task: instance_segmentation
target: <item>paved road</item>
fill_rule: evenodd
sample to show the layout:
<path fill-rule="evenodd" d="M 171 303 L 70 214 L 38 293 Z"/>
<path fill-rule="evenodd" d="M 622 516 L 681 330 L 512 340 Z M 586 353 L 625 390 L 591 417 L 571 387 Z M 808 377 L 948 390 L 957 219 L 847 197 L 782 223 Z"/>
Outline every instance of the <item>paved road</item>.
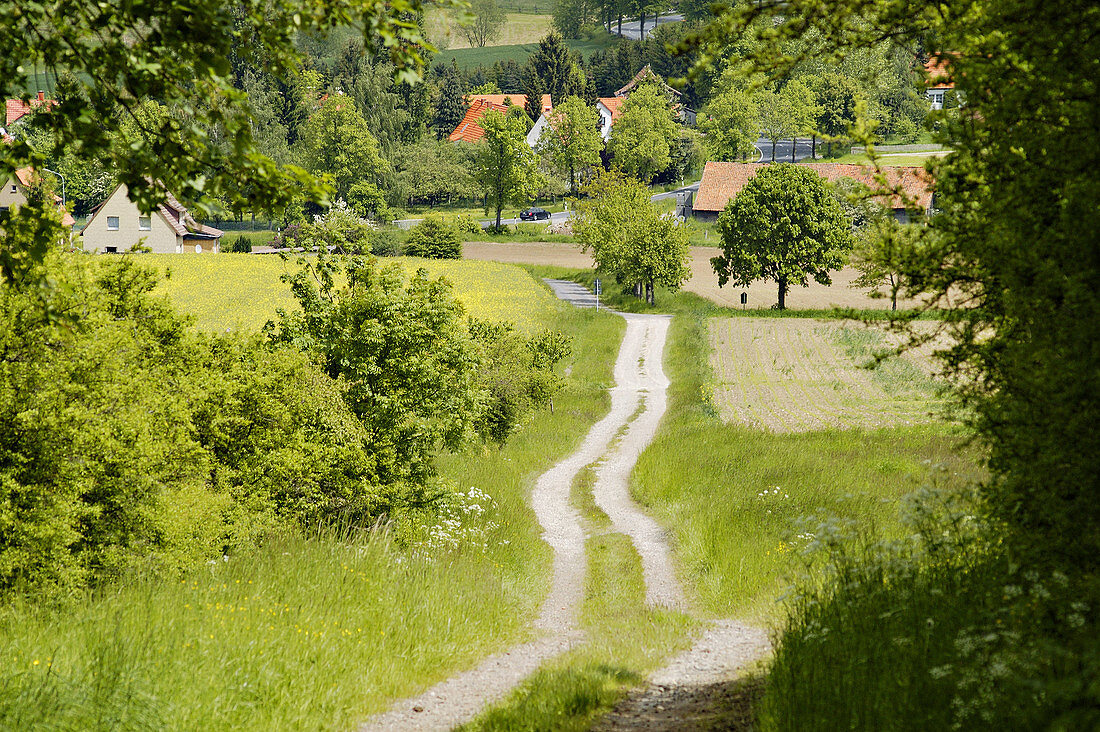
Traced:
<path fill-rule="evenodd" d="M 792 139 L 777 141 L 775 152 L 775 160 L 779 162 L 791 162 Z M 794 157 L 796 162 L 810 157 L 812 150 L 812 140 L 808 138 L 798 138 Z M 760 153 L 758 162 L 772 162 L 772 149 L 771 140 L 761 137 L 755 144 Z M 818 144 L 820 157 L 822 144 L 819 140 Z"/>
<path fill-rule="evenodd" d="M 623 21 L 621 33 L 622 37 L 634 40 L 641 40 L 643 37 L 639 20 Z M 657 22 L 659 24 L 682 21 L 684 15 L 673 13 L 660 16 Z M 650 35 L 654 26 L 653 17 L 650 16 L 645 19 L 645 27 L 644 34 L 646 38 Z M 619 29 L 617 23 L 612 22 L 612 34 L 619 34 Z"/>

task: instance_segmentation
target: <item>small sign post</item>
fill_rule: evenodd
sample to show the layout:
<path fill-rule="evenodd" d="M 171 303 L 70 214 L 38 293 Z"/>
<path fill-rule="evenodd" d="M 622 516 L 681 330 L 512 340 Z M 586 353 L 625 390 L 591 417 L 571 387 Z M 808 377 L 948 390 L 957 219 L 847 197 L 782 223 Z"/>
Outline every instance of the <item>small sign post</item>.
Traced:
<path fill-rule="evenodd" d="M 595 297 L 596 309 L 598 312 L 599 306 L 599 298 L 602 292 L 601 285 L 601 280 L 597 277 L 594 282 L 594 291 Z"/>
<path fill-rule="evenodd" d="M 746 308 L 747 300 L 747 293 L 743 291 L 740 295 L 740 300 L 743 310 Z"/>

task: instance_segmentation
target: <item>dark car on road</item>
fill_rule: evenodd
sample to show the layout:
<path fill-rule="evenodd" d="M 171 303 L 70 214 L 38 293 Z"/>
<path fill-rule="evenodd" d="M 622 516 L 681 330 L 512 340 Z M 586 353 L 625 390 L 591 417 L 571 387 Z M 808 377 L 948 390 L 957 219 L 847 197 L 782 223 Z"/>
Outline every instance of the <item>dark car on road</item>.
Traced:
<path fill-rule="evenodd" d="M 543 208 L 531 207 L 521 212 L 519 217 L 521 221 L 528 221 L 547 220 L 551 218 L 551 213 Z"/>

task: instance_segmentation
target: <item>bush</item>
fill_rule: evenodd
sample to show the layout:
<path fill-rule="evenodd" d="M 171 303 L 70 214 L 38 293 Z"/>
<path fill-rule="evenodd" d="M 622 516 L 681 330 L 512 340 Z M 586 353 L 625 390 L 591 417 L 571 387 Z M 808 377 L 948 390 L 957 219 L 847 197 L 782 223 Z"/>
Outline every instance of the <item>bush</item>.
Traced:
<path fill-rule="evenodd" d="M 435 259 L 461 259 L 461 244 L 457 229 L 444 222 L 442 218 L 436 215 L 429 215 L 411 231 L 405 245 L 405 255 Z"/>
<path fill-rule="evenodd" d="M 225 251 L 232 253 L 250 253 L 252 250 L 252 244 L 250 238 L 244 235 L 240 235 L 232 240 Z"/>
<path fill-rule="evenodd" d="M 895 135 L 904 143 L 909 144 L 917 142 L 919 131 L 913 120 L 906 116 L 902 116 L 897 122 L 896 126 Z"/>
<path fill-rule="evenodd" d="M 468 214 L 461 214 L 454 218 L 454 225 L 460 234 L 477 236 L 483 233 L 483 228 L 478 220 Z"/>
<path fill-rule="evenodd" d="M 403 252 L 403 247 L 400 235 L 395 229 L 383 228 L 373 232 L 370 237 L 371 253 L 376 256 L 388 257 L 393 256 L 400 256 Z"/>

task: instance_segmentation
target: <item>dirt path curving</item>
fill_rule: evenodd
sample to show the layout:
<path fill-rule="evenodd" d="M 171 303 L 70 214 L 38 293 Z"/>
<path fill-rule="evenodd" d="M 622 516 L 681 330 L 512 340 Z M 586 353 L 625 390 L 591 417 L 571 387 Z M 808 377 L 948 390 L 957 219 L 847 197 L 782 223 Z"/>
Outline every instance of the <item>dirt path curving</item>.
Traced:
<path fill-rule="evenodd" d="M 616 313 L 626 320 L 626 330 L 615 366 L 610 413 L 593 426 L 578 449 L 539 477 L 530 499 L 546 541 L 554 551 L 552 587 L 534 624 L 541 637 L 487 658 L 476 667 L 449 678 L 414 698 L 398 701 L 389 712 L 370 718 L 360 729 L 364 732 L 388 730 L 446 730 L 471 720 L 488 705 L 499 700 L 546 661 L 585 641 L 575 618 L 583 600 L 586 569 L 585 536 L 579 514 L 569 501 L 573 480 L 584 467 L 595 464 L 594 500 L 610 519 L 615 530 L 630 537 L 641 559 L 649 606 L 687 611 L 685 596 L 678 581 L 664 530 L 629 497 L 629 478 L 639 456 L 654 437 L 666 408 L 668 380 L 661 368 L 670 316 Z M 713 687 L 732 678 L 736 670 L 767 652 L 768 642 L 765 632 L 727 620 L 712 625 L 689 649 L 652 677 L 648 686 L 624 699 L 596 728 L 622 730 L 691 729 L 682 722 L 703 719 L 715 709 Z M 574 282 L 545 280 L 558 297 L 579 307 L 593 307 L 596 301 L 590 292 Z M 612 439 L 621 432 L 622 438 L 612 447 Z"/>
<path fill-rule="evenodd" d="M 638 456 L 652 437 L 663 408 L 663 393 L 667 384 L 660 366 L 668 320 L 659 316 L 626 316 L 627 326 L 615 368 L 616 385 L 611 391 L 611 411 L 591 428 L 578 450 L 539 477 L 531 497 L 532 507 L 543 530 L 543 538 L 554 550 L 552 586 L 535 624 L 542 637 L 487 658 L 476 667 L 437 684 L 415 698 L 398 701 L 390 711 L 367 720 L 360 730 L 446 730 L 472 719 L 489 703 L 497 701 L 546 661 L 583 641 L 583 634 L 577 629 L 576 612 L 582 604 L 586 569 L 584 535 L 578 512 L 568 500 L 574 479 L 581 470 L 604 457 L 614 436 L 630 423 L 645 390 L 660 385 L 661 408 L 654 418 L 652 428 L 633 428 L 627 433 L 632 446 L 628 451 L 621 446 L 615 451 L 617 470 L 625 469 L 627 478 Z M 549 282 L 559 297 L 582 307 L 595 305 L 591 293 L 574 283 Z M 648 410 L 632 423 L 637 426 L 649 421 Z M 671 565 L 666 556 L 663 560 L 671 573 Z"/>

